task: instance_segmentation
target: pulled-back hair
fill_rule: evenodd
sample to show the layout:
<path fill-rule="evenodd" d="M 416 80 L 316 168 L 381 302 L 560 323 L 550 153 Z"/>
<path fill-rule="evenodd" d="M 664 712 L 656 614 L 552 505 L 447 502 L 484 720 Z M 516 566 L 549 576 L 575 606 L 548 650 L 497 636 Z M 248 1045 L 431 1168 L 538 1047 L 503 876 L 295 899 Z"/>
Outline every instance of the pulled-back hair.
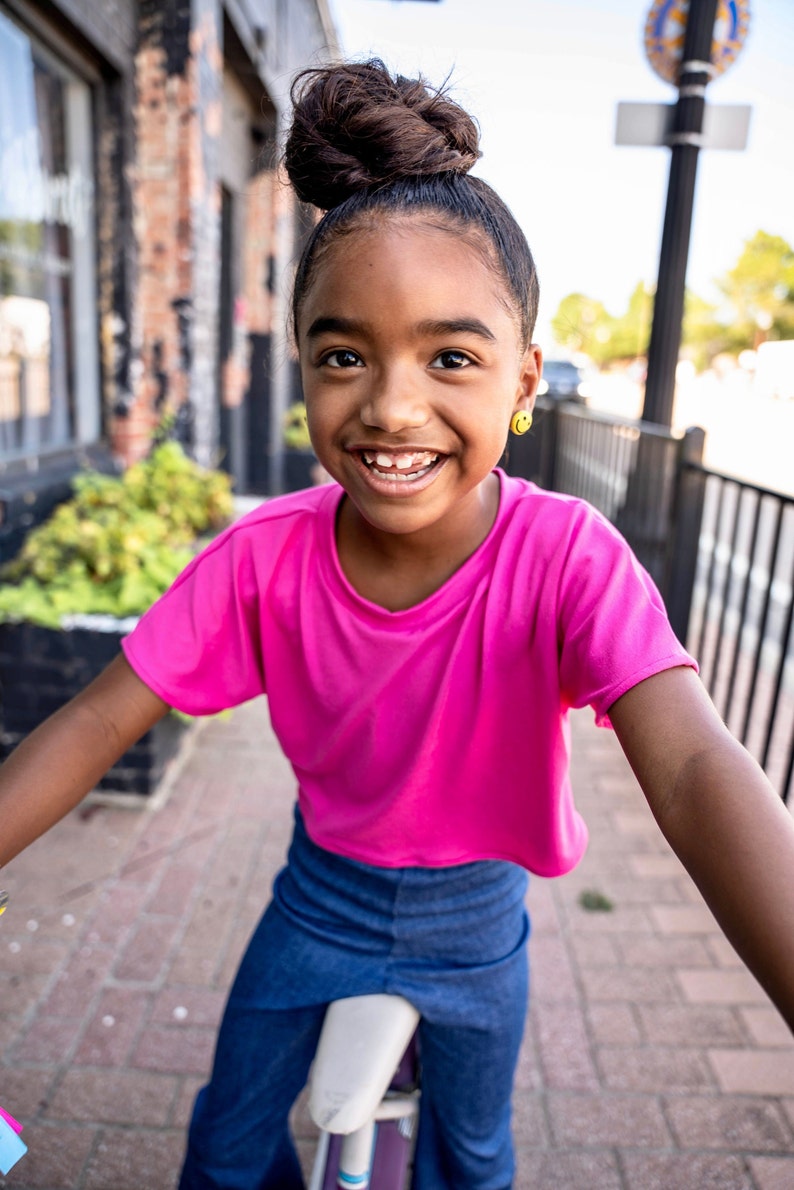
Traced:
<path fill-rule="evenodd" d="M 467 173 L 480 156 L 478 128 L 470 116 L 441 89 L 431 89 L 423 80 L 392 76 L 379 59 L 305 70 L 298 75 L 292 86 L 293 122 L 285 147 L 284 164 L 298 198 L 326 212 L 311 234 L 298 264 L 293 293 L 292 318 L 296 339 L 298 315 L 310 283 L 311 271 L 324 251 L 339 237 L 386 215 L 428 213 L 442 226 L 475 237 L 507 286 L 519 321 L 523 346 L 530 343 L 537 313 L 539 290 L 534 262 L 525 237 L 508 208 L 489 185 Z"/>

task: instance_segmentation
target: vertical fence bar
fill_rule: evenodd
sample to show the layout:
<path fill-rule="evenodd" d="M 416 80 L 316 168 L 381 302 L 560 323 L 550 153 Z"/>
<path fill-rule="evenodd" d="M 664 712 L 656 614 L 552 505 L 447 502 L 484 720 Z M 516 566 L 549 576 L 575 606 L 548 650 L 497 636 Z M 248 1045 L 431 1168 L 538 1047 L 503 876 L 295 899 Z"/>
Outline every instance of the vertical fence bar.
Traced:
<path fill-rule="evenodd" d="M 725 484 L 720 481 L 718 492 L 716 509 L 714 515 L 713 539 L 704 599 L 703 616 L 701 624 L 698 648 L 698 659 L 700 660 L 705 654 L 709 610 L 712 602 L 716 571 L 720 526 L 722 522 L 722 518 Z"/>
<path fill-rule="evenodd" d="M 762 655 L 772 595 L 772 586 L 780 544 L 785 505 L 781 502 L 778 507 L 773 544 L 770 551 L 769 568 L 769 577 L 759 629 L 751 682 L 747 698 L 747 703 L 741 738 L 742 743 L 746 743 L 748 735 L 757 686 L 758 675 L 761 669 Z"/>
<path fill-rule="evenodd" d="M 794 781 L 794 726 L 793 724 L 790 739 L 788 763 L 782 786 L 782 795 L 784 802 L 788 803 Z"/>
<path fill-rule="evenodd" d="M 735 496 L 732 531 L 730 535 L 729 551 L 722 583 L 720 602 L 720 612 L 714 644 L 711 668 L 711 675 L 708 685 L 711 690 L 716 691 L 719 671 L 722 658 L 722 647 L 725 636 L 726 622 L 733 580 L 733 561 L 736 556 L 739 537 L 740 516 L 742 504 L 740 488 L 731 485 L 730 490 Z M 725 484 L 726 492 L 729 486 Z"/>
<path fill-rule="evenodd" d="M 700 427 L 690 427 L 678 447 L 677 473 L 671 515 L 671 529 L 662 592 L 673 629 L 682 642 L 687 641 L 698 560 L 707 477 L 702 468 L 705 433 Z"/>
<path fill-rule="evenodd" d="M 792 623 L 794 619 L 794 576 L 793 574 L 785 622 L 781 637 L 780 654 L 769 713 L 769 720 L 760 761 L 762 767 L 766 768 L 768 764 L 779 703 L 783 685 L 783 681 L 787 660 L 787 656 L 791 641 Z"/>
<path fill-rule="evenodd" d="M 755 512 L 747 560 L 747 570 L 744 581 L 738 619 L 738 624 L 724 708 L 724 717 L 727 723 L 732 708 L 740 657 L 744 628 L 746 624 L 753 569 L 759 540 L 759 532 L 761 520 L 762 502 L 760 494 L 755 492 Z"/>

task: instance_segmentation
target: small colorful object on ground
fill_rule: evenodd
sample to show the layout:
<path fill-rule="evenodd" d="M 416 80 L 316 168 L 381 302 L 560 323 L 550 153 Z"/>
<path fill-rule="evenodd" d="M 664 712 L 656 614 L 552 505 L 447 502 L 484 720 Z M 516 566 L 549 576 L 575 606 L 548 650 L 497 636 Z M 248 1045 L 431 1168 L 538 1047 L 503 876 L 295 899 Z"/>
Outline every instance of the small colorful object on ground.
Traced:
<path fill-rule="evenodd" d="M 5 1176 L 13 1167 L 27 1152 L 27 1147 L 20 1137 L 23 1126 L 0 1106 L 0 1174 Z"/>
<path fill-rule="evenodd" d="M 3 914 L 8 904 L 9 897 L 7 892 L 3 890 L 0 890 L 0 917 Z"/>
<path fill-rule="evenodd" d="M 17 1134 L 21 1133 L 23 1130 L 23 1125 L 16 1120 L 7 1111 L 0 1107 L 0 1119 L 4 1120 Z"/>

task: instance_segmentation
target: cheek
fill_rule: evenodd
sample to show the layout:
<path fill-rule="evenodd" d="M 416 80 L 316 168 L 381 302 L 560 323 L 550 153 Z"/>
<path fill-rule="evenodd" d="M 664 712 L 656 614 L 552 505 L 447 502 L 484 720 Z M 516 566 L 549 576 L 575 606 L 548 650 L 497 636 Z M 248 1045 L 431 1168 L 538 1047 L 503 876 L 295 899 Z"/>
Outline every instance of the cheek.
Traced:
<path fill-rule="evenodd" d="M 322 425 L 322 419 L 318 414 L 316 402 L 313 399 L 310 392 L 305 392 L 305 402 L 307 413 L 307 422 L 310 435 L 313 439 L 319 433 Z"/>
<path fill-rule="evenodd" d="M 339 427 L 337 418 L 333 417 L 333 408 L 329 402 L 316 398 L 310 391 L 305 391 L 305 400 L 309 435 L 316 452 L 320 453 L 331 441 Z"/>

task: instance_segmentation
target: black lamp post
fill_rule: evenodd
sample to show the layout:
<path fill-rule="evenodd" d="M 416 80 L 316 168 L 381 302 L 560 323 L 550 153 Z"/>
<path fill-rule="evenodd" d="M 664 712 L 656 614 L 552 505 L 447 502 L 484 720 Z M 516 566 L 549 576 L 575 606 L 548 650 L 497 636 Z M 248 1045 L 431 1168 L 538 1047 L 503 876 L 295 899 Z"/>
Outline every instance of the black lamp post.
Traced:
<path fill-rule="evenodd" d="M 660 252 L 657 287 L 649 348 L 643 419 L 667 427 L 672 423 L 676 368 L 681 340 L 687 263 L 691 230 L 698 156 L 702 144 L 706 86 L 712 73 L 710 62 L 714 28 L 719 0 L 690 0 L 679 80 L 679 93 L 672 130 L 666 142 L 672 147 L 667 199 Z"/>

